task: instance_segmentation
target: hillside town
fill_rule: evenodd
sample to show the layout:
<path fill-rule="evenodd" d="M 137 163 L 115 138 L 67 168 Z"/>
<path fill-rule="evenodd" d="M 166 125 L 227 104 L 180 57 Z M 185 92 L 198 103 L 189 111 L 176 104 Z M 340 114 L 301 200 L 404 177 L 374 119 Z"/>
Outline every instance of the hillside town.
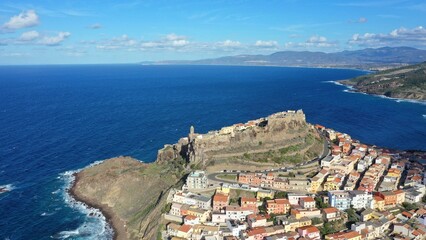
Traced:
<path fill-rule="evenodd" d="M 299 179 L 294 175 L 272 170 L 251 172 L 246 171 L 230 174 L 222 174 L 223 180 L 210 178 L 208 173 L 200 170 L 190 173 L 182 189 L 174 189 L 169 194 L 163 216 L 167 223 L 166 230 L 162 232 L 162 239 L 225 240 L 243 239 L 250 240 L 314 240 L 318 239 L 335 240 L 388 239 L 426 239 L 426 210 L 424 202 L 426 177 L 422 163 L 414 160 L 409 152 L 393 151 L 361 143 L 350 136 L 316 124 L 315 128 L 329 141 L 329 154 L 316 162 L 318 171 L 312 173 L 311 178 Z"/>

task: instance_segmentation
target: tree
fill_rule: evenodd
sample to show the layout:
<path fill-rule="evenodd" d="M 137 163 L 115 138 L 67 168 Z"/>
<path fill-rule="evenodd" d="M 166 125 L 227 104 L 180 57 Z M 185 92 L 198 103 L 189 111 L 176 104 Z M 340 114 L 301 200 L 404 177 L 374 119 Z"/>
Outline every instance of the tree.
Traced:
<path fill-rule="evenodd" d="M 314 225 L 321 224 L 323 222 L 320 218 L 316 217 L 312 218 L 312 224 Z"/>
<path fill-rule="evenodd" d="M 403 202 L 402 205 L 406 211 L 416 210 L 418 208 L 416 204 L 405 202 Z"/>
<path fill-rule="evenodd" d="M 357 214 L 356 213 L 355 209 L 351 208 L 350 208 L 346 210 L 345 210 L 348 215 L 348 221 L 351 222 L 355 222 L 359 221 L 359 218 Z"/>
<path fill-rule="evenodd" d="M 317 208 L 321 209 L 329 207 L 328 203 L 324 203 L 322 198 L 320 197 L 315 197 L 316 204 Z"/>
<path fill-rule="evenodd" d="M 288 198 L 288 193 L 286 192 L 280 192 L 282 191 L 278 192 L 275 194 L 275 198 Z"/>

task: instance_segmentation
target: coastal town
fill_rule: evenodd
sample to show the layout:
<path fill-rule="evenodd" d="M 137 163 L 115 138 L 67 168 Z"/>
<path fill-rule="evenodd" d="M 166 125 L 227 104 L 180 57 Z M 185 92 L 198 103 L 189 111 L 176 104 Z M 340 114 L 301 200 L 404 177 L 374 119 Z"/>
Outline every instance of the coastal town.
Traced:
<path fill-rule="evenodd" d="M 250 171 L 224 169 L 220 172 L 209 172 L 201 170 L 193 170 L 188 176 L 182 188 L 170 190 L 163 212 L 163 217 L 166 223 L 160 237 L 161 239 L 226 240 L 242 239 L 253 240 L 314 240 L 318 239 L 335 240 L 386 239 L 426 239 L 426 210 L 425 206 L 426 178 L 423 165 L 413 158 L 413 154 L 405 151 L 395 151 L 361 143 L 348 135 L 316 124 L 315 129 L 328 141 L 328 153 L 307 163 L 302 163 L 292 167 L 284 166 L 277 169 Z"/>

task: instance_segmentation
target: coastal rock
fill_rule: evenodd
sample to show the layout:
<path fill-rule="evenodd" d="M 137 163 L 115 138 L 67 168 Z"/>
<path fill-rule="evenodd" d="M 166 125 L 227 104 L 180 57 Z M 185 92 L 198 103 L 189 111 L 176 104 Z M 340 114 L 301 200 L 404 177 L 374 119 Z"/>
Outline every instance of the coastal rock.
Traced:
<path fill-rule="evenodd" d="M 115 234 L 115 239 L 156 239 L 161 214 L 162 204 L 169 188 L 175 184 L 179 180 L 171 174 L 165 175 L 160 174 L 162 167 L 155 164 L 146 164 L 129 157 L 118 157 L 112 159 L 106 160 L 100 164 L 86 169 L 76 174 L 76 180 L 70 192 L 76 199 L 83 202 L 92 207 L 99 208 L 112 224 Z"/>

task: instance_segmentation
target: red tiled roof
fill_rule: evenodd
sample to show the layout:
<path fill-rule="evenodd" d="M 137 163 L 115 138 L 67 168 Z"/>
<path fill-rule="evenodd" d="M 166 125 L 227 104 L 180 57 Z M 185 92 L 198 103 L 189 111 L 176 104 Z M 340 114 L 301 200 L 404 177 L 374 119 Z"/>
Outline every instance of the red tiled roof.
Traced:
<path fill-rule="evenodd" d="M 215 194 L 213 198 L 213 202 L 227 202 L 228 200 L 228 196 L 223 194 Z"/>
<path fill-rule="evenodd" d="M 327 214 L 334 213 L 338 212 L 338 209 L 334 207 L 330 207 L 328 208 L 321 209 Z"/>
<path fill-rule="evenodd" d="M 181 226 L 178 230 L 179 231 L 188 233 L 186 232 L 189 232 L 192 228 L 193 227 L 189 225 L 185 225 L 185 224 Z"/>
<path fill-rule="evenodd" d="M 253 197 L 241 197 L 241 202 L 257 202 L 257 199 Z"/>
<path fill-rule="evenodd" d="M 266 232 L 265 228 L 261 227 L 259 228 L 255 228 L 247 231 L 247 234 L 250 236 L 259 235 L 257 234 L 262 234 L 266 233 Z"/>
<path fill-rule="evenodd" d="M 305 197 L 300 199 L 303 199 L 304 202 L 315 202 L 315 200 L 311 197 Z"/>

